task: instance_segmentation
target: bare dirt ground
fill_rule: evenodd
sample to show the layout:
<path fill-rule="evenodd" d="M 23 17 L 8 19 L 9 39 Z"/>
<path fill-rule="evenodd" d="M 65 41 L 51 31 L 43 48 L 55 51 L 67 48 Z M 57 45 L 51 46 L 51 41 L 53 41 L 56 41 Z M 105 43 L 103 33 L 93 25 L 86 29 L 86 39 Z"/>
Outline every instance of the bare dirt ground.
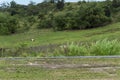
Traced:
<path fill-rule="evenodd" d="M 9 63 L 9 64 L 17 66 L 18 65 L 29 66 L 33 66 L 45 68 L 55 69 L 64 68 L 93 68 L 98 69 L 102 68 L 100 69 L 109 68 L 120 68 L 120 58 L 68 58 L 70 59 L 66 58 L 55 58 L 51 59 L 43 58 L 39 59 L 35 58 L 37 59 L 25 59 L 27 60 L 17 59 L 7 60 L 5 61 Z"/>

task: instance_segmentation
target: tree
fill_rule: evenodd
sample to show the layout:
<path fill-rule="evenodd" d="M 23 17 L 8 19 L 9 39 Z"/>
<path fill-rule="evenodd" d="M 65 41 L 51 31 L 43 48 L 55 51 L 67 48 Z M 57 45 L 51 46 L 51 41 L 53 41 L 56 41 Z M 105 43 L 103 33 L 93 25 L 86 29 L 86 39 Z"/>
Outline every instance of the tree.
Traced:
<path fill-rule="evenodd" d="M 14 15 L 17 14 L 17 8 L 16 10 L 17 4 L 14 0 L 10 2 L 10 11 L 12 17 Z"/>
<path fill-rule="evenodd" d="M 64 0 L 58 0 L 57 5 L 57 9 L 62 10 L 64 7 Z"/>
<path fill-rule="evenodd" d="M 112 2 L 112 6 L 116 8 L 119 7 L 120 7 L 120 0 L 113 0 Z"/>
<path fill-rule="evenodd" d="M 65 30 L 66 28 L 66 22 L 65 17 L 65 13 L 60 13 L 54 16 L 54 24 L 53 29 L 56 30 Z"/>
<path fill-rule="evenodd" d="M 17 4 L 14 0 L 10 2 L 10 8 L 14 8 L 18 5 Z"/>
<path fill-rule="evenodd" d="M 32 6 L 36 4 L 35 2 L 31 1 L 30 2 L 28 5 L 30 6 L 31 5 Z"/>
<path fill-rule="evenodd" d="M 5 3 L 5 2 L 1 4 L 0 3 L 1 7 L 2 8 L 4 9 L 9 7 L 9 3 Z"/>
<path fill-rule="evenodd" d="M 105 16 L 104 8 L 103 10 L 102 6 L 100 6 L 100 5 L 96 3 L 92 3 L 92 4 L 87 5 L 84 7 L 82 8 L 84 8 L 83 11 L 80 11 L 81 14 L 79 14 L 83 16 L 80 17 L 80 21 L 81 19 L 83 23 L 87 24 L 85 28 L 93 28 L 105 25 L 106 24 L 110 21 L 111 18 L 107 17 L 111 15 L 107 13 Z"/>
<path fill-rule="evenodd" d="M 35 15 L 39 13 L 38 7 L 37 7 L 35 2 L 31 1 L 30 2 L 28 5 L 28 7 L 27 11 L 28 15 Z"/>
<path fill-rule="evenodd" d="M 1 13 L 0 14 L 0 34 L 4 35 L 16 33 L 17 32 L 18 24 L 18 20 L 14 17 L 7 14 Z"/>
<path fill-rule="evenodd" d="M 106 15 L 104 16 L 111 17 L 111 11 L 110 6 L 106 6 L 104 8 L 105 14 Z"/>
<path fill-rule="evenodd" d="M 55 3 L 55 1 L 54 0 L 50 0 L 50 3 Z"/>
<path fill-rule="evenodd" d="M 55 0 L 44 0 L 43 3 L 55 3 Z"/>
<path fill-rule="evenodd" d="M 5 2 L 1 4 L 0 5 L 0 9 L 2 12 L 6 12 L 7 11 L 9 7 L 9 3 L 5 3 Z"/>

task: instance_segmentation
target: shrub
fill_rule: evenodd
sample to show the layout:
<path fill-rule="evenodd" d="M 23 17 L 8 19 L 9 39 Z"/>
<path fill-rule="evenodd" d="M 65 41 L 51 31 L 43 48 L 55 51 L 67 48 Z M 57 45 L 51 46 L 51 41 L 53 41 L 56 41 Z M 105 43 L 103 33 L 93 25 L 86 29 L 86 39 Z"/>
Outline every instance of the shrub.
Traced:
<path fill-rule="evenodd" d="M 28 17 L 27 18 L 28 23 L 29 21 L 30 26 L 32 26 L 36 21 L 35 17 L 34 16 L 30 16 Z"/>
<path fill-rule="evenodd" d="M 96 3 L 90 3 L 92 4 L 85 5 L 85 4 L 81 6 L 78 12 L 79 13 L 78 18 L 79 16 L 79 23 L 81 24 L 78 24 L 84 26 L 84 28 L 92 28 L 102 26 L 108 23 L 109 23 L 111 18 L 110 18 L 105 15 L 104 8 L 101 7 L 103 6 L 101 6 Z"/>
<path fill-rule="evenodd" d="M 75 29 L 79 29 L 78 26 L 78 22 L 77 24 L 78 18 L 77 17 L 77 13 L 72 11 L 67 11 L 69 12 L 60 12 L 54 16 L 53 21 L 54 19 L 54 29 L 59 30 L 68 30 Z"/>
<path fill-rule="evenodd" d="M 116 8 L 119 7 L 120 7 L 120 0 L 113 0 L 112 2 L 112 6 Z"/>
<path fill-rule="evenodd" d="M 18 25 L 18 21 L 15 17 L 7 15 L 7 14 L 0 13 L 0 34 L 4 35 L 8 34 L 12 34 L 17 32 Z"/>
<path fill-rule="evenodd" d="M 71 30 L 75 29 L 80 29 L 93 28 L 106 25 L 107 24 L 111 22 L 110 11 L 108 15 L 108 12 L 106 13 L 105 9 L 103 8 L 104 7 L 98 4 L 93 2 L 94 3 L 90 2 L 92 3 L 81 4 L 81 5 L 77 10 L 73 10 L 65 12 L 63 11 L 64 12 L 59 12 L 56 14 L 55 15 L 53 19 L 54 21 L 54 29 L 59 30 L 73 29 Z M 108 10 L 106 7 L 107 12 Z"/>
<path fill-rule="evenodd" d="M 38 26 L 39 29 L 44 28 L 50 28 L 54 25 L 51 24 L 53 24 L 51 19 L 47 18 L 49 19 L 45 18 L 47 19 L 40 20 Z"/>
<path fill-rule="evenodd" d="M 38 28 L 41 28 L 39 29 L 44 28 L 52 28 L 53 26 L 53 13 L 51 12 L 47 15 L 41 14 L 40 13 L 38 17 L 39 21 Z"/>
<path fill-rule="evenodd" d="M 58 13 L 58 14 L 54 16 L 54 27 L 52 27 L 56 30 L 65 30 L 66 21 L 65 18 L 65 13 Z"/>

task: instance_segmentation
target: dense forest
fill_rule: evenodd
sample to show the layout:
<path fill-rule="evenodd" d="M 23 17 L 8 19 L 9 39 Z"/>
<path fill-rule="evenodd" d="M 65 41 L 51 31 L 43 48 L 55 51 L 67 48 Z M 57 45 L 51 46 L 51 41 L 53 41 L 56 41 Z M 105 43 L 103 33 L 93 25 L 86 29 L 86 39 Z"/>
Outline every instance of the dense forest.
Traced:
<path fill-rule="evenodd" d="M 118 22 L 120 21 L 120 0 L 116 0 L 110 1 L 112 0 L 100 1 L 85 1 L 85 0 L 77 2 L 66 2 L 63 0 L 49 0 L 51 1 L 45 0 L 41 3 L 36 4 L 36 3 L 32 1 L 27 5 L 25 5 L 17 4 L 14 0 L 9 3 L 1 3 L 0 8 L 0 34 L 3 35 L 8 35 L 23 32 L 27 31 L 32 28 L 39 29 L 49 28 L 55 30 L 53 31 L 64 30 L 73 30 L 88 29 L 98 27 L 100 27 L 111 23 Z"/>

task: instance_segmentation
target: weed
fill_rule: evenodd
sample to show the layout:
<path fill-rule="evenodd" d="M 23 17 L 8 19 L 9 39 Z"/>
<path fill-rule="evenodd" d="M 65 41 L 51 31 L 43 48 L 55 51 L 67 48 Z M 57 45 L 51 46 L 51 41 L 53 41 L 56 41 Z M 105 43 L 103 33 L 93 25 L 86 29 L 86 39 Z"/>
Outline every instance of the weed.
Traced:
<path fill-rule="evenodd" d="M 58 53 L 63 55 L 66 56 L 99 56 L 104 55 L 102 56 L 109 55 L 119 55 L 120 53 L 120 42 L 117 40 L 110 40 L 112 41 L 105 39 L 104 40 L 100 40 L 95 42 L 83 44 L 77 43 L 73 43 L 61 46 L 58 50 L 55 50 L 57 54 L 58 54 Z"/>

